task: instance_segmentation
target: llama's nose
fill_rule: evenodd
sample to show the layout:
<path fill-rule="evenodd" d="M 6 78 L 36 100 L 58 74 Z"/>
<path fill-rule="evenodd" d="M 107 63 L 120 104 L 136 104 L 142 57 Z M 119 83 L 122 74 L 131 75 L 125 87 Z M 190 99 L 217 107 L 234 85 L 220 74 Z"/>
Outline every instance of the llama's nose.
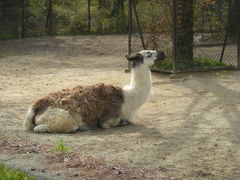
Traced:
<path fill-rule="evenodd" d="M 165 53 L 161 51 L 158 51 L 157 54 L 157 59 L 160 60 L 161 59 L 165 59 Z"/>

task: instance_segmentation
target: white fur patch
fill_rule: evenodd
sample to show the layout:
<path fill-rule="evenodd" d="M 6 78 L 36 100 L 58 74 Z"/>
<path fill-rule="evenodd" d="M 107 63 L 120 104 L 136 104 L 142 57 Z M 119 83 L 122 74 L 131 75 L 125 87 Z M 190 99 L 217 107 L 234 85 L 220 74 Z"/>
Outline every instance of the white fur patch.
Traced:
<path fill-rule="evenodd" d="M 131 122 L 133 120 L 136 112 L 147 99 L 151 89 L 152 85 L 151 73 L 148 67 L 144 64 L 143 64 L 136 68 L 133 68 L 132 71 L 131 81 L 130 85 L 126 86 L 123 88 L 124 98 L 124 103 L 122 107 L 122 118 L 127 119 Z"/>
<path fill-rule="evenodd" d="M 32 130 L 34 127 L 34 123 L 33 125 L 35 114 L 32 108 L 29 108 L 27 113 L 26 116 L 24 123 L 24 128 L 27 130 Z"/>
<path fill-rule="evenodd" d="M 42 125 L 39 125 L 34 128 L 34 132 L 39 133 L 51 132 L 50 128 L 45 124 L 40 124 Z"/>
<path fill-rule="evenodd" d="M 42 125 L 46 125 L 43 127 L 48 127 L 47 131 L 49 132 L 68 133 L 75 132 L 79 127 L 78 122 L 80 118 L 75 116 L 73 116 L 67 111 L 63 109 L 51 107 L 49 107 L 44 113 L 36 116 L 35 118 L 35 122 L 37 126 Z"/>

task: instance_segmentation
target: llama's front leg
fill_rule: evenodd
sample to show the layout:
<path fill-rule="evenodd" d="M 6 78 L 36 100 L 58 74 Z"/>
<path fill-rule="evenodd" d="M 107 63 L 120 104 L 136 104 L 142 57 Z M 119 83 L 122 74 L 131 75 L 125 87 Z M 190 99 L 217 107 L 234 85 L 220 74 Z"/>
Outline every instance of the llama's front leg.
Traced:
<path fill-rule="evenodd" d="M 129 119 L 125 118 L 123 119 L 121 119 L 118 125 L 119 126 L 124 126 L 128 125 L 133 124 L 130 120 L 129 122 Z"/>
<path fill-rule="evenodd" d="M 135 118 L 135 114 L 133 114 L 128 117 L 122 117 L 118 126 L 124 126 L 128 125 L 133 124 L 132 122 Z"/>

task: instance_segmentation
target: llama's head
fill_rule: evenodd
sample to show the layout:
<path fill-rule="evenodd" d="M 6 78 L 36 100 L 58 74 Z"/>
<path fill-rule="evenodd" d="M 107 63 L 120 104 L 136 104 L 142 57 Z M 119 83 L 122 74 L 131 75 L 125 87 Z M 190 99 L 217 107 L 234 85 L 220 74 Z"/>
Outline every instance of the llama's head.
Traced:
<path fill-rule="evenodd" d="M 156 60 L 160 60 L 165 58 L 165 54 L 162 52 L 151 50 L 143 50 L 130 56 L 126 56 L 126 57 L 128 60 L 128 61 L 132 62 L 132 66 L 133 68 L 143 64 L 147 66 L 150 66 L 154 64 Z"/>

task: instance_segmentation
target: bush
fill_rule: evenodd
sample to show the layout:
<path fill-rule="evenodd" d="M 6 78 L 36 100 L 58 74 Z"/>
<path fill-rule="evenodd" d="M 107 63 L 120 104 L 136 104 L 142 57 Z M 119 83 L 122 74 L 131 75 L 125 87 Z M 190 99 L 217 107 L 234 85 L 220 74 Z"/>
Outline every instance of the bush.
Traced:
<path fill-rule="evenodd" d="M 14 38 L 15 37 L 11 34 L 7 33 L 0 33 L 0 40 L 5 40 Z"/>
<path fill-rule="evenodd" d="M 37 179 L 33 176 L 31 176 L 24 172 L 21 172 L 17 170 L 13 170 L 9 168 L 2 164 L 0 164 L 0 179 L 3 180 L 35 180 Z"/>
<path fill-rule="evenodd" d="M 188 60 L 184 60 L 184 59 L 179 61 L 177 65 L 178 69 L 185 70 L 193 68 L 201 68 L 210 67 L 225 66 L 227 67 L 228 65 L 222 62 L 216 61 L 218 60 L 203 58 L 198 58 L 200 59 L 195 59 L 195 60 L 191 62 Z M 153 66 L 153 68 L 159 69 L 162 70 L 172 70 L 173 64 L 171 59 L 165 59 L 161 61 L 157 61 Z"/>

